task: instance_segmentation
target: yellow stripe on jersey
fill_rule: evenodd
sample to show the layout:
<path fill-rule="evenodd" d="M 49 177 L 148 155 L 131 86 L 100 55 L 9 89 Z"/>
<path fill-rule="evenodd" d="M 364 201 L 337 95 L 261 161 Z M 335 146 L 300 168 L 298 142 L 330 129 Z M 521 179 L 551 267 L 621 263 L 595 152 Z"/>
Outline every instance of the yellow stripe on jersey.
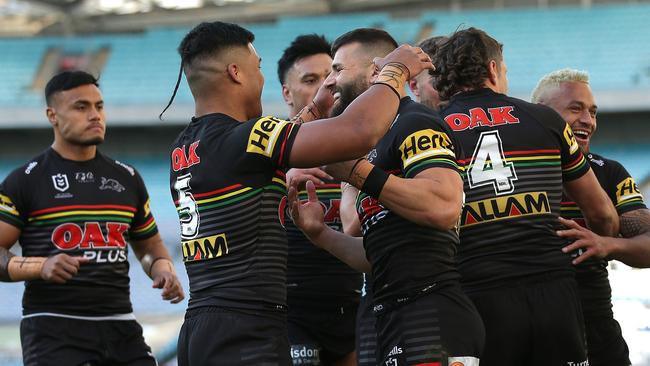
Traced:
<path fill-rule="evenodd" d="M 54 218 L 71 216 L 92 215 L 98 216 L 101 215 L 108 215 L 123 216 L 131 218 L 134 217 L 134 213 L 126 211 L 106 210 L 75 210 L 71 211 L 49 214 L 32 217 L 29 218 L 29 221 L 42 220 Z"/>
<path fill-rule="evenodd" d="M 216 201 L 225 199 L 230 197 L 235 196 L 248 191 L 252 189 L 253 188 L 247 187 L 242 189 L 235 191 L 222 195 L 219 196 L 196 201 L 197 204 L 201 204 Z M 176 209 L 179 210 L 183 207 L 180 207 Z"/>
<path fill-rule="evenodd" d="M 2 210 L 8 213 L 13 215 L 18 216 L 20 215 L 11 199 L 7 196 L 0 194 L 0 210 Z"/>

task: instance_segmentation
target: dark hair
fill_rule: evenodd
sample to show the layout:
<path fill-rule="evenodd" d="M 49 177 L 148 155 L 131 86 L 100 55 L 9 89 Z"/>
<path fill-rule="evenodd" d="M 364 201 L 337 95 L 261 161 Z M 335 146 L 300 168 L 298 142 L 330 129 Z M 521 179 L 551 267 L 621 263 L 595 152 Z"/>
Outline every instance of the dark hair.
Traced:
<path fill-rule="evenodd" d="M 449 39 L 447 36 L 434 36 L 425 39 L 421 41 L 416 46 L 419 47 L 427 54 L 433 59 L 435 54 L 441 45 Z"/>
<path fill-rule="evenodd" d="M 360 28 L 353 30 L 346 33 L 337 38 L 333 43 L 332 48 L 332 54 L 336 53 L 338 49 L 345 45 L 356 42 L 366 45 L 372 46 L 379 45 L 390 45 L 394 49 L 398 47 L 398 45 L 394 38 L 387 32 L 381 29 L 369 28 Z"/>
<path fill-rule="evenodd" d="M 214 21 L 216 22 L 205 22 L 201 23 L 188 32 L 181 42 L 178 48 L 178 52 L 181 57 L 181 64 L 176 84 L 172 95 L 167 105 L 159 115 L 160 120 L 162 116 L 172 103 L 177 92 L 181 79 L 184 68 L 191 67 L 192 63 L 197 59 L 216 55 L 225 49 L 235 46 L 246 46 L 254 41 L 254 34 L 246 29 L 236 24 Z"/>
<path fill-rule="evenodd" d="M 318 54 L 328 54 L 331 58 L 331 46 L 324 36 L 315 34 L 309 34 L 307 35 L 301 35 L 295 38 L 293 42 L 284 51 L 278 62 L 278 76 L 281 84 L 284 84 L 286 77 L 288 71 L 297 61 L 306 57 Z"/>
<path fill-rule="evenodd" d="M 434 87 L 438 92 L 442 100 L 446 100 L 464 88 L 475 89 L 482 88 L 489 75 L 489 64 L 491 60 L 501 61 L 503 45 L 482 30 L 471 27 L 467 29 L 458 31 L 451 35 L 448 40 L 441 45 L 433 58 L 435 69 L 433 74 L 436 79 Z"/>
<path fill-rule="evenodd" d="M 84 71 L 65 71 L 56 75 L 49 80 L 45 88 L 45 97 L 47 105 L 50 106 L 52 97 L 57 92 L 65 91 L 84 85 L 92 84 L 98 87 L 98 78 Z"/>

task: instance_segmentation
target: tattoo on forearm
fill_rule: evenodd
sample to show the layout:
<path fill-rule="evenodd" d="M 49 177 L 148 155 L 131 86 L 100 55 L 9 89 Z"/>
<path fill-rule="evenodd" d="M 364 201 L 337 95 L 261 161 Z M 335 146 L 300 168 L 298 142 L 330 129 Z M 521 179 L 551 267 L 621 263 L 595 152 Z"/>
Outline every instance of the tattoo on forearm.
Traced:
<path fill-rule="evenodd" d="M 0 247 L 0 281 L 6 282 L 10 281 L 8 266 L 9 264 L 9 260 L 15 255 L 5 248 Z"/>
<path fill-rule="evenodd" d="M 393 62 L 384 66 L 376 79 L 375 83 L 382 83 L 388 85 L 397 90 L 401 88 L 407 77 L 404 76 L 408 74 L 408 68 L 404 65 L 400 63 Z"/>
<path fill-rule="evenodd" d="M 321 115 L 319 110 L 313 102 L 311 102 L 300 111 L 291 121 L 295 123 L 300 124 L 308 122 L 319 119 Z"/>
<path fill-rule="evenodd" d="M 620 232 L 623 237 L 628 238 L 640 235 L 646 233 L 650 234 L 650 210 L 646 209 L 638 209 L 621 215 L 620 220 Z"/>

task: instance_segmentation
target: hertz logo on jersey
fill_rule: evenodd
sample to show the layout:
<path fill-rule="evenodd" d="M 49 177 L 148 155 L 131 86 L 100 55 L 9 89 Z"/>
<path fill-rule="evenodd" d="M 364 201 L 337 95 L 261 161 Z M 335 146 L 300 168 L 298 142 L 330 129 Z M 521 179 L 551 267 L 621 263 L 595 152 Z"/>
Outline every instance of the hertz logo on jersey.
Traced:
<path fill-rule="evenodd" d="M 228 254 L 229 250 L 225 233 L 216 235 L 188 240 L 181 243 L 182 247 L 183 259 L 184 262 L 190 262 L 202 260 L 213 259 Z"/>
<path fill-rule="evenodd" d="M 461 226 L 465 227 L 486 222 L 529 215 L 540 214 L 547 214 L 551 213 L 548 197 L 545 192 L 528 192 L 466 203 L 461 216 Z"/>
<path fill-rule="evenodd" d="M 579 148 L 578 142 L 577 141 L 570 126 L 567 123 L 565 126 L 564 132 L 563 134 L 566 142 L 570 149 L 570 154 L 574 154 Z"/>
<path fill-rule="evenodd" d="M 619 204 L 632 199 L 641 199 L 643 198 L 641 193 L 632 177 L 629 177 L 617 184 L 616 197 L 616 203 Z"/>
<path fill-rule="evenodd" d="M 447 134 L 431 129 L 426 129 L 415 132 L 405 138 L 399 148 L 400 149 L 404 170 L 412 164 L 426 158 L 438 155 L 446 155 L 454 157 L 453 145 Z"/>
<path fill-rule="evenodd" d="M 278 119 L 274 117 L 262 117 L 254 125 L 251 131 L 246 151 L 250 153 L 254 153 L 263 155 L 269 157 L 273 156 L 274 147 L 280 133 L 286 125 L 291 122 Z"/>

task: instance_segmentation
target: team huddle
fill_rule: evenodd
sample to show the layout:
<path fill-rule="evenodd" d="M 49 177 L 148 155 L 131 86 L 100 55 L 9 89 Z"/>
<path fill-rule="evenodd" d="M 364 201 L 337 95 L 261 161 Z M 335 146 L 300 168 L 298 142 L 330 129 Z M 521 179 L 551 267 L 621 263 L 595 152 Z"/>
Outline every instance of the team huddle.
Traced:
<path fill-rule="evenodd" d="M 278 63 L 278 74 L 290 119 L 262 115 L 261 95 L 264 81 L 252 33 L 234 23 L 199 23 L 180 43 L 181 67 L 195 102 L 195 116 L 171 145 L 169 187 L 179 217 L 182 257 L 189 279 L 189 303 L 178 339 L 178 365 L 347 365 L 417 366 L 536 365 L 543 366 L 630 365 L 627 346 L 613 314 L 606 262 L 614 258 L 636 267 L 650 267 L 650 214 L 636 185 L 623 166 L 590 151 L 590 140 L 595 131 L 597 109 L 586 72 L 566 68 L 542 76 L 529 102 L 510 97 L 502 44 L 474 27 L 422 41 L 418 46 L 400 45 L 383 29 L 359 28 L 341 35 L 331 45 L 320 35 L 300 35 L 291 43 Z M 25 365 L 157 365 L 130 304 L 127 252 L 130 246 L 163 298 L 177 304 L 186 296 L 157 229 L 144 183 L 134 167 L 101 154 L 96 147 L 104 140 L 105 125 L 103 103 L 97 79 L 81 70 L 57 75 L 46 86 L 47 117 L 54 130 L 53 146 L 14 171 L 0 184 L 0 281 L 25 281 L 21 338 Z M 23 249 L 19 257 L 8 250 L 18 241 Z"/>

